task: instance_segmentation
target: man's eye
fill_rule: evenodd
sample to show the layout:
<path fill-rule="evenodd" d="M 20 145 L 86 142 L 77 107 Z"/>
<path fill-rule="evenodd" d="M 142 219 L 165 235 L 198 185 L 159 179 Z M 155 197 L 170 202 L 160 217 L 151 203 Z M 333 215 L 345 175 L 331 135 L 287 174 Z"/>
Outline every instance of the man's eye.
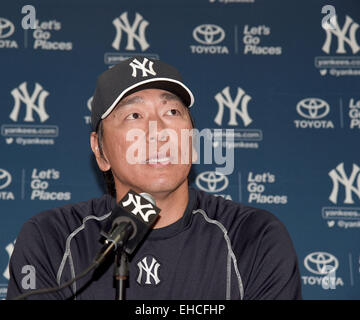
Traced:
<path fill-rule="evenodd" d="M 175 109 L 171 109 L 167 111 L 167 115 L 179 115 L 180 114 L 179 110 Z"/>
<path fill-rule="evenodd" d="M 140 118 L 140 114 L 138 113 L 132 113 L 125 118 L 131 120 L 132 120 Z"/>

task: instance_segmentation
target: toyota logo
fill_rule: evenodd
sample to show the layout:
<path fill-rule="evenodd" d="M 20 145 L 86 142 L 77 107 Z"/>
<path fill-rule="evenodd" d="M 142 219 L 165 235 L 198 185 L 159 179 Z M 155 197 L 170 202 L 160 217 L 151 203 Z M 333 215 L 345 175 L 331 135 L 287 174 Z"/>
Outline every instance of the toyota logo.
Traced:
<path fill-rule="evenodd" d="M 317 98 L 307 98 L 302 100 L 297 104 L 296 109 L 299 115 L 300 115 L 305 118 L 310 119 L 319 119 L 324 117 L 329 113 L 330 109 L 330 108 L 329 104 L 325 101 L 321 99 Z"/>
<path fill-rule="evenodd" d="M 225 38 L 225 34 L 224 30 L 220 27 L 216 25 L 210 24 L 206 24 L 196 27 L 193 31 L 193 36 L 196 41 L 202 44 L 209 45 L 213 45 L 221 42 Z"/>
<path fill-rule="evenodd" d="M 202 190 L 208 192 L 219 192 L 227 188 L 228 184 L 229 183 L 227 178 L 225 175 L 218 172 L 212 171 L 206 171 L 198 175 L 195 181 L 197 187 Z"/>
<path fill-rule="evenodd" d="M 8 37 L 12 35 L 15 29 L 15 28 L 12 22 L 4 18 L 1 18 L 0 16 L 0 39 L 3 39 Z"/>
<path fill-rule="evenodd" d="M 307 270 L 315 274 L 319 275 L 323 275 L 327 274 L 331 271 L 333 272 L 337 270 L 339 263 L 336 257 L 328 253 L 324 252 L 315 252 L 306 256 L 304 260 L 304 264 Z"/>
<path fill-rule="evenodd" d="M 11 183 L 12 179 L 10 173 L 5 170 L 0 168 L 0 190 L 3 189 L 5 189 Z"/>

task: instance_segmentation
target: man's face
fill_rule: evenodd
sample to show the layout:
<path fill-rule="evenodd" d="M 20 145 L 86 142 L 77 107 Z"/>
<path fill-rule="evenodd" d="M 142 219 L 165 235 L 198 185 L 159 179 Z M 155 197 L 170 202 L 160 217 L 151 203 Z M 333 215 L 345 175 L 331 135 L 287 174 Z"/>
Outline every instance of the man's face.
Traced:
<path fill-rule="evenodd" d="M 191 132 L 192 126 L 188 111 L 179 98 L 175 95 L 167 91 L 158 89 L 146 89 L 134 93 L 121 100 L 117 106 L 103 122 L 104 133 L 102 147 L 104 156 L 100 158 L 94 150 L 101 171 L 105 171 L 111 168 L 114 178 L 118 198 L 122 197 L 130 188 L 137 192 L 146 192 L 155 196 L 165 195 L 187 184 L 187 177 L 191 166 L 192 148 L 191 142 L 186 138 L 186 132 Z M 92 148 L 96 149 L 95 137 L 92 136 Z"/>

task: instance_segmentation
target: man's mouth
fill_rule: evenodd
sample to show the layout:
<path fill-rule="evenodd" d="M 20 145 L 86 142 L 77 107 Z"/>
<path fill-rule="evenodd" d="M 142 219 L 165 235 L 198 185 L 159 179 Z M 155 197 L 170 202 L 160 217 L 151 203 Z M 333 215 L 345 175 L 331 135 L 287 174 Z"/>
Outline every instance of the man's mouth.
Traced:
<path fill-rule="evenodd" d="M 150 158 L 144 163 L 151 165 L 165 165 L 170 163 L 171 162 L 171 158 L 166 156 L 167 157 L 161 157 L 157 158 L 157 157 Z"/>

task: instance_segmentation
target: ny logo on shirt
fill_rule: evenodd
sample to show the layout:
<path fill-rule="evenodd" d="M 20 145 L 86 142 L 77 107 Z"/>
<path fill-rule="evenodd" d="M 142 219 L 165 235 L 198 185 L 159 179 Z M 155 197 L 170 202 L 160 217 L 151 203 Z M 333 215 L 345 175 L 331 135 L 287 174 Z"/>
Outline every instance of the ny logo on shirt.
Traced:
<path fill-rule="evenodd" d="M 160 282 L 159 275 L 158 275 L 160 264 L 154 257 L 150 256 L 145 256 L 142 260 L 138 261 L 137 265 L 139 269 L 139 273 L 137 278 L 137 282 L 141 285 L 145 284 L 146 285 L 158 285 Z"/>

